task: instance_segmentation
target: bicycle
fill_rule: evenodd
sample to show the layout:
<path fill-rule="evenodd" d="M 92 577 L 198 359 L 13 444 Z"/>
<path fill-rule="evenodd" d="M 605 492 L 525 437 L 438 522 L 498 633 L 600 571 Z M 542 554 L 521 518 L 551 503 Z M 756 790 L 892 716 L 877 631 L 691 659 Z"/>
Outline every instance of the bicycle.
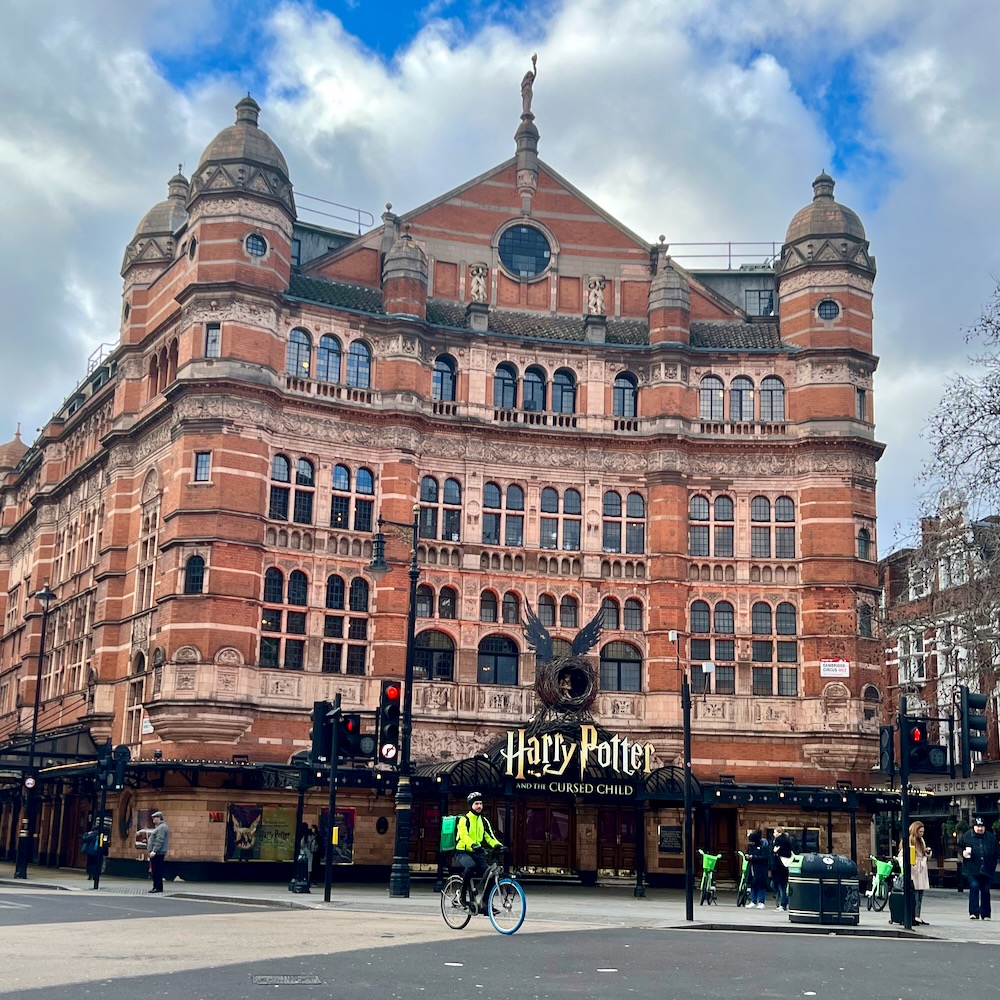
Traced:
<path fill-rule="evenodd" d="M 884 861 L 870 854 L 874 870 L 870 889 L 866 893 L 868 910 L 883 911 L 896 882 L 896 864 L 895 860 Z"/>
<path fill-rule="evenodd" d="M 742 851 L 736 851 L 740 858 L 741 870 L 737 890 L 736 907 L 743 907 L 748 904 L 750 893 L 750 873 L 749 856 Z"/>
<path fill-rule="evenodd" d="M 702 856 L 703 870 L 700 885 L 701 896 L 699 905 L 717 903 L 717 892 L 714 877 L 715 866 L 723 855 L 710 855 L 699 849 L 698 853 Z"/>
<path fill-rule="evenodd" d="M 440 902 L 443 919 L 450 928 L 458 930 L 466 927 L 475 913 L 485 912 L 495 930 L 503 935 L 512 935 L 522 926 L 526 912 L 526 897 L 523 889 L 514 877 L 504 874 L 498 859 L 498 852 L 494 852 L 486 871 L 480 880 L 472 885 L 472 901 L 466 906 L 461 899 L 463 879 L 461 875 L 453 875 L 448 878 L 442 890 Z"/>

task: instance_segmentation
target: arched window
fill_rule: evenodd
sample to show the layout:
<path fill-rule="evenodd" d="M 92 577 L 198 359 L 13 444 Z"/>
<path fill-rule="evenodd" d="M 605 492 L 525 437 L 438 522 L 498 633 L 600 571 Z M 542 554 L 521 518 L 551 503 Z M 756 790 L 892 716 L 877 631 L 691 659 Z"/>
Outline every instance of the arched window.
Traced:
<path fill-rule="evenodd" d="M 784 602 L 777 605 L 775 612 L 775 630 L 778 635 L 793 635 L 797 634 L 797 621 L 796 608 L 790 603 Z"/>
<path fill-rule="evenodd" d="M 780 496 L 775 500 L 774 507 L 774 520 L 780 522 L 794 522 L 795 518 L 795 505 L 793 500 L 787 496 Z"/>
<path fill-rule="evenodd" d="M 444 633 L 437 631 L 426 631 L 417 635 L 414 642 L 414 679 L 449 681 L 454 680 L 454 665 L 455 649 L 453 640 Z"/>
<path fill-rule="evenodd" d="M 198 555 L 193 555 L 187 560 L 184 579 L 184 594 L 188 595 L 195 594 L 201 594 L 203 590 L 205 570 L 205 563 L 204 558 Z"/>
<path fill-rule="evenodd" d="M 527 410 L 541 411 L 545 409 L 546 401 L 546 377 L 544 371 L 536 366 L 531 366 L 525 372 L 522 389 L 522 409 Z"/>
<path fill-rule="evenodd" d="M 351 611 L 366 612 L 369 607 L 369 585 L 364 579 L 357 577 L 351 581 L 349 596 L 349 606 Z"/>
<path fill-rule="evenodd" d="M 371 371 L 371 354 L 367 345 L 360 341 L 354 341 L 348 350 L 346 384 L 351 387 L 366 389 L 370 387 Z"/>
<path fill-rule="evenodd" d="M 752 382 L 748 377 L 741 376 L 733 379 L 730 385 L 730 421 L 754 421 L 754 391 Z"/>
<path fill-rule="evenodd" d="M 272 462 L 271 477 L 274 481 L 286 483 L 290 482 L 290 462 L 286 456 L 279 454 L 273 458 Z"/>
<path fill-rule="evenodd" d="M 312 342 L 308 333 L 304 330 L 296 328 L 292 330 L 289 336 L 286 355 L 286 371 L 290 374 L 302 378 L 309 378 L 311 370 L 311 354 Z"/>
<path fill-rule="evenodd" d="M 315 486 L 314 471 L 314 467 L 312 463 L 305 459 L 299 459 L 296 464 L 296 485 L 311 487 Z"/>
<path fill-rule="evenodd" d="M 299 459 L 296 463 L 296 488 L 294 492 L 293 515 L 293 521 L 298 524 L 312 524 L 313 517 L 315 490 L 315 476 L 313 463 L 305 459 Z"/>
<path fill-rule="evenodd" d="M 600 656 L 600 688 L 605 691 L 641 691 L 642 669 L 642 655 L 638 648 L 628 642 L 615 641 L 607 643 L 602 649 Z"/>
<path fill-rule="evenodd" d="M 704 496 L 700 495 L 696 495 L 690 498 L 689 505 L 689 520 L 696 521 L 708 521 L 710 508 L 708 499 Z"/>
<path fill-rule="evenodd" d="M 493 404 L 496 409 L 512 409 L 516 406 L 517 390 L 517 374 L 514 368 L 507 364 L 499 364 L 495 370 L 493 389 Z"/>
<path fill-rule="evenodd" d="M 715 498 L 714 507 L 714 517 L 717 522 L 730 522 L 734 520 L 734 507 L 733 500 L 729 497 L 725 495 L 721 495 Z"/>
<path fill-rule="evenodd" d="M 272 458 L 268 516 L 272 519 L 287 521 L 289 516 L 290 494 L 290 487 L 284 484 L 290 483 L 291 473 L 291 466 L 289 460 L 286 456 L 279 454 Z"/>
<path fill-rule="evenodd" d="M 483 591 L 480 600 L 480 622 L 496 623 L 498 619 L 498 604 L 496 595 L 491 591 Z"/>
<path fill-rule="evenodd" d="M 462 490 L 461 485 L 457 480 L 450 478 L 445 481 L 443 495 L 443 500 L 446 505 L 461 505 L 461 494 Z"/>
<path fill-rule="evenodd" d="M 540 509 L 542 513 L 558 513 L 559 509 L 559 496 L 557 491 L 550 487 L 546 487 L 541 491 L 540 502 Z"/>
<path fill-rule="evenodd" d="M 325 335 L 320 338 L 317 353 L 317 380 L 329 383 L 339 383 L 341 376 L 341 345 L 338 339 L 331 335 Z"/>
<path fill-rule="evenodd" d="M 444 587 L 439 591 L 438 600 L 438 616 L 443 619 L 454 620 L 457 616 L 457 595 L 455 590 L 450 587 Z"/>
<path fill-rule="evenodd" d="M 714 610 L 714 632 L 718 634 L 735 634 L 735 618 L 733 605 L 727 601 L 721 601 L 716 603 Z"/>
<path fill-rule="evenodd" d="M 485 637 L 478 645 L 478 679 L 480 684 L 514 685 L 518 684 L 518 670 L 519 652 L 514 642 L 505 636 L 493 635 Z"/>
<path fill-rule="evenodd" d="M 432 477 L 426 476 L 421 479 L 420 490 L 420 501 L 430 503 L 437 503 L 439 496 L 439 488 L 437 480 Z M 430 537 L 436 537 L 436 533 L 429 536 Z"/>
<path fill-rule="evenodd" d="M 289 575 L 288 584 L 288 603 L 292 605 L 301 606 L 306 606 L 308 603 L 308 580 L 306 574 L 299 570 L 295 570 Z"/>
<path fill-rule="evenodd" d="M 561 598 L 559 612 L 560 619 L 559 623 L 561 628 L 576 628 L 578 625 L 578 603 L 576 598 L 567 595 Z"/>
<path fill-rule="evenodd" d="M 622 502 L 621 495 L 615 491 L 605 491 L 603 498 L 603 504 L 602 509 L 604 517 L 611 517 L 620 518 L 622 513 Z"/>
<path fill-rule="evenodd" d="M 755 602 L 752 608 L 752 633 L 756 635 L 772 635 L 772 630 L 771 608 L 766 602 Z"/>
<path fill-rule="evenodd" d="M 881 697 L 877 688 L 872 685 L 866 685 L 862 692 L 863 704 L 863 713 L 865 721 L 881 717 L 880 709 Z"/>
<path fill-rule="evenodd" d="M 483 503 L 485 508 L 494 509 L 499 509 L 501 506 L 501 492 L 500 487 L 495 483 L 489 482 L 484 485 L 483 496 Z"/>
<path fill-rule="evenodd" d="M 633 418 L 637 416 L 637 399 L 638 395 L 637 382 L 635 376 L 628 372 L 624 372 L 615 377 L 613 392 L 613 413 L 614 417 Z"/>
<path fill-rule="evenodd" d="M 429 618 L 433 616 L 434 602 L 434 593 L 432 587 L 425 585 L 420 585 L 417 589 L 415 607 L 415 615 L 419 618 Z"/>
<path fill-rule="evenodd" d="M 524 492 L 522 488 L 516 484 L 512 484 L 507 487 L 506 502 L 506 506 L 508 510 L 522 511 L 524 508 Z"/>
<path fill-rule="evenodd" d="M 582 510 L 581 494 L 576 489 L 567 489 L 564 494 L 563 501 L 563 510 L 565 514 L 576 515 L 580 515 Z"/>
<path fill-rule="evenodd" d="M 643 607 L 641 601 L 634 598 L 630 598 L 625 600 L 623 622 L 625 631 L 643 631 Z"/>
<path fill-rule="evenodd" d="M 785 386 L 781 379 L 774 376 L 768 376 L 761 382 L 760 393 L 760 421 L 785 421 Z"/>
<path fill-rule="evenodd" d="M 870 560 L 872 556 L 871 534 L 867 528 L 860 528 L 857 535 L 858 558 L 862 560 Z"/>
<path fill-rule="evenodd" d="M 552 411 L 558 413 L 574 413 L 576 405 L 576 382 L 574 374 L 566 369 L 560 369 L 553 375 L 552 396 Z"/>
<path fill-rule="evenodd" d="M 710 632 L 710 609 L 708 603 L 700 600 L 695 602 L 691 605 L 690 614 L 690 629 L 691 633 L 706 634 Z"/>
<path fill-rule="evenodd" d="M 502 604 L 502 619 L 505 624 L 519 624 L 521 621 L 521 615 L 520 598 L 516 593 L 508 591 L 504 594 Z"/>
<path fill-rule="evenodd" d="M 637 492 L 628 493 L 626 504 L 626 513 L 628 518 L 645 518 L 645 502 L 643 496 Z"/>
<path fill-rule="evenodd" d="M 722 380 L 714 376 L 707 376 L 702 379 L 699 389 L 699 419 L 717 421 L 723 419 L 723 398 L 724 388 Z"/>
<path fill-rule="evenodd" d="M 554 598 L 546 594 L 542 594 L 538 599 L 538 617 L 542 624 L 548 627 L 554 627 L 556 620 L 556 606 Z"/>
<path fill-rule="evenodd" d="M 341 576 L 335 574 L 328 577 L 326 588 L 326 596 L 325 605 L 327 609 L 336 610 L 343 610 L 345 599 L 345 583 Z"/>
<path fill-rule="evenodd" d="M 334 468 L 332 479 L 333 489 L 337 491 L 349 492 L 351 488 L 351 475 L 350 471 L 346 466 L 337 464 Z"/>
<path fill-rule="evenodd" d="M 284 578 L 282 573 L 278 568 L 271 567 L 265 571 L 263 600 L 268 603 L 283 603 L 284 599 Z"/>
<path fill-rule="evenodd" d="M 755 496 L 751 502 L 751 521 L 758 522 L 769 522 L 771 519 L 771 510 L 769 500 L 763 496 Z"/>
<path fill-rule="evenodd" d="M 873 638 L 873 624 L 872 609 L 870 605 L 864 603 L 859 606 L 858 613 L 858 629 L 860 637 Z"/>
<path fill-rule="evenodd" d="M 359 468 L 356 474 L 356 492 L 365 495 L 374 495 L 374 477 L 372 472 L 366 468 Z M 367 529 L 361 529 L 356 523 L 355 530 L 369 530 Z"/>
<path fill-rule="evenodd" d="M 607 596 L 602 601 L 601 609 L 602 613 L 601 628 L 610 631 L 615 631 L 620 629 L 620 617 L 619 606 L 616 600 Z"/>
<path fill-rule="evenodd" d="M 432 398 L 436 401 L 453 402 L 456 397 L 456 362 L 448 355 L 440 355 L 435 362 L 432 379 Z"/>

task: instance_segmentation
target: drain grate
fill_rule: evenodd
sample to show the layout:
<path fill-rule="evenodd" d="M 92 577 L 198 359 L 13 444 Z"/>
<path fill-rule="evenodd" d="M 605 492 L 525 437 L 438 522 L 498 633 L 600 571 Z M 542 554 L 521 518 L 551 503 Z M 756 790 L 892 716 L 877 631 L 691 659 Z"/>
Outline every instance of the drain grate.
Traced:
<path fill-rule="evenodd" d="M 322 981 L 317 975 L 305 975 L 288 974 L 284 975 L 251 975 L 252 984 L 266 986 L 297 985 L 322 985 Z"/>

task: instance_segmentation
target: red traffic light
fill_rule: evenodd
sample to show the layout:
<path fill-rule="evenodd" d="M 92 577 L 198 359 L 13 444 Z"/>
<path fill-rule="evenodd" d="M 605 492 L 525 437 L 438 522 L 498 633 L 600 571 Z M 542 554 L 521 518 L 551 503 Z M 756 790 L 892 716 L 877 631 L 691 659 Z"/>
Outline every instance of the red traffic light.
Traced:
<path fill-rule="evenodd" d="M 390 684 L 385 687 L 383 694 L 385 698 L 390 701 L 395 701 L 400 698 L 401 690 L 400 686 L 397 684 Z"/>
<path fill-rule="evenodd" d="M 921 726 L 916 726 L 911 729 L 910 738 L 912 743 L 920 743 L 923 739 L 925 737 Z"/>

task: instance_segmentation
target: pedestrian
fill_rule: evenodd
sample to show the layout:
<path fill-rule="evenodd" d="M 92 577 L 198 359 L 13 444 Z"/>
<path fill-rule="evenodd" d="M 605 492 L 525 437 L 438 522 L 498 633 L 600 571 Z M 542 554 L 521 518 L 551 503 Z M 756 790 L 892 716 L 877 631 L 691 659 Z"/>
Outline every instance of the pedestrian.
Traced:
<path fill-rule="evenodd" d="M 99 876 L 101 865 L 101 848 L 99 831 L 95 827 L 90 829 L 83 835 L 81 848 L 86 858 L 86 876 L 89 880 L 96 881 Z"/>
<path fill-rule="evenodd" d="M 153 885 L 149 893 L 163 893 L 163 885 L 164 862 L 169 850 L 169 828 L 161 811 L 154 811 L 152 815 L 153 828 L 148 837 L 147 848 Z"/>
<path fill-rule="evenodd" d="M 788 911 L 788 887 L 789 869 L 793 852 L 791 841 L 783 827 L 779 826 L 774 828 L 771 858 L 771 875 L 775 890 L 776 898 L 776 910 Z"/>
<path fill-rule="evenodd" d="M 313 884 L 318 884 L 320 880 L 320 871 L 322 864 L 323 855 L 322 848 L 322 838 L 317 824 L 312 824 L 309 828 L 308 841 L 311 853 L 310 860 L 311 880 Z"/>
<path fill-rule="evenodd" d="M 910 884 L 914 893 L 913 916 L 913 923 L 917 925 L 928 925 L 928 921 L 921 919 L 921 913 L 924 890 L 930 889 L 928 863 L 931 853 L 924 838 L 925 829 L 923 822 L 915 821 L 910 824 L 908 842 L 910 853 Z M 898 860 L 901 871 L 903 866 L 903 845 L 901 845 Z"/>
<path fill-rule="evenodd" d="M 969 907 L 970 919 L 991 919 L 990 886 L 997 867 L 998 859 L 997 839 L 993 833 L 987 831 L 983 817 L 977 815 L 973 822 L 973 829 L 964 834 L 961 842 L 964 871 L 969 883 Z"/>
<path fill-rule="evenodd" d="M 759 830 L 752 830 L 748 838 L 748 855 L 751 868 L 751 890 L 750 905 L 764 910 L 768 884 L 769 854 L 768 845 Z"/>

